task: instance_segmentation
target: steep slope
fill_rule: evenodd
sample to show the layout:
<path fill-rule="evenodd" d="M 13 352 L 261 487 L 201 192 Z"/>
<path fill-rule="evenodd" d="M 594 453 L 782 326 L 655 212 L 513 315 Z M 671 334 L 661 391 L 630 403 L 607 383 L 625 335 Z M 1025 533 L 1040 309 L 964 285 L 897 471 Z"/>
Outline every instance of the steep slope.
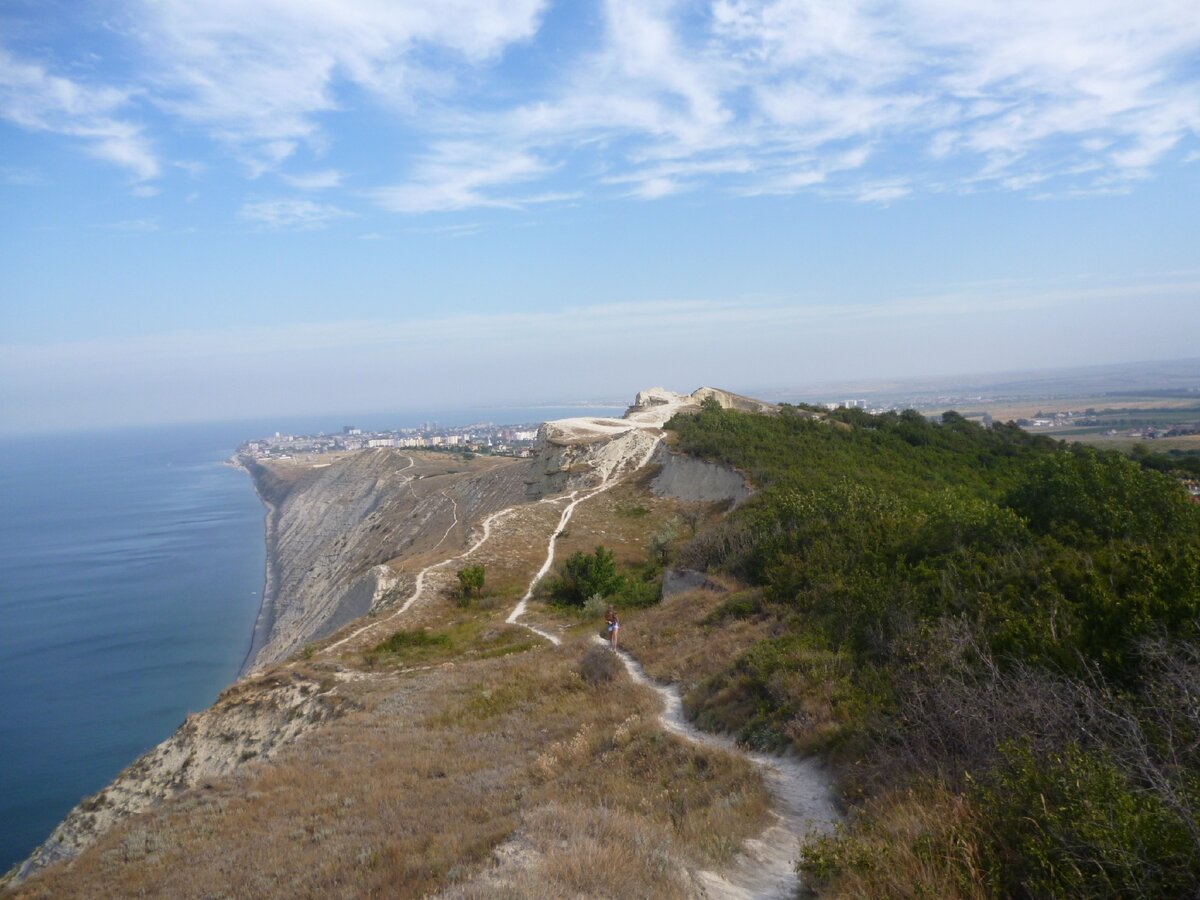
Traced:
<path fill-rule="evenodd" d="M 464 460 L 381 449 L 340 457 L 331 462 L 262 463 L 244 460 L 269 511 L 267 529 L 269 571 L 263 604 L 248 661 L 248 669 L 280 660 L 371 610 L 402 580 L 406 566 L 444 548 L 453 547 L 472 522 L 522 501 L 522 462 L 504 459 Z"/>
<path fill-rule="evenodd" d="M 73 858 L 116 824 L 210 780 L 229 775 L 251 759 L 269 759 L 280 749 L 343 711 L 344 701 L 332 684 L 296 671 L 286 671 L 241 681 L 225 691 L 211 708 L 189 717 L 174 733 L 119 774 L 108 787 L 78 804 L 34 853 L 5 877 L 14 884 L 46 866 Z"/>

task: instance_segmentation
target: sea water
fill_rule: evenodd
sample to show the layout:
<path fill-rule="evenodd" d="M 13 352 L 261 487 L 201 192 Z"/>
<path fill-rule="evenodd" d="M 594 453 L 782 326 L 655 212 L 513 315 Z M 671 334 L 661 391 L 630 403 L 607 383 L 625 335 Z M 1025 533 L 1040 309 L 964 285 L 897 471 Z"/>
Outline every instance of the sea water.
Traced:
<path fill-rule="evenodd" d="M 0 872 L 27 856 L 80 800 L 102 788 L 129 763 L 168 736 L 189 713 L 206 708 L 238 674 L 251 640 L 264 574 L 263 510 L 245 473 L 223 463 L 243 440 L 279 432 L 303 434 L 340 430 L 340 419 L 261 423 L 229 423 L 0 439 Z M 519 424 L 580 415 L 621 415 L 619 407 L 508 408 L 413 412 L 354 421 L 366 428 L 410 427 L 422 422 Z"/>
<path fill-rule="evenodd" d="M 82 797 L 99 790 L 136 757 L 168 736 L 190 712 L 205 708 L 236 675 L 248 649 L 264 573 L 263 510 L 245 473 L 223 464 L 246 434 L 206 425 L 0 440 L 0 871 L 27 855 Z"/>

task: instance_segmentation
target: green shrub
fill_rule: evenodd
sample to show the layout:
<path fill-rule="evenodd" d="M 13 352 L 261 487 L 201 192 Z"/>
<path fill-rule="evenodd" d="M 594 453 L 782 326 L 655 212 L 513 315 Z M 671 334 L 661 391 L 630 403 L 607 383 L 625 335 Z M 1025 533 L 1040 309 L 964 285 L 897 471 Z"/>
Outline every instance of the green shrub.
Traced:
<path fill-rule="evenodd" d="M 485 567 L 480 564 L 465 567 L 457 572 L 457 577 L 460 584 L 459 595 L 460 605 L 467 606 L 473 597 L 481 596 L 485 581 Z"/>
<path fill-rule="evenodd" d="M 985 855 L 994 889 L 1004 896 L 1057 897 L 1191 896 L 1200 880 L 1200 861 L 1186 823 L 1154 794 L 1140 787 L 1107 754 L 1070 744 L 1062 752 L 1040 757 L 1022 743 L 1003 747 L 1004 764 L 976 786 L 975 795 L 983 813 L 987 837 Z"/>
<path fill-rule="evenodd" d="M 703 620 L 703 625 L 714 626 L 720 625 L 729 620 L 747 619 L 760 614 L 764 611 L 762 591 L 757 589 L 734 592 L 728 597 Z"/>
<path fill-rule="evenodd" d="M 578 551 L 570 556 L 561 567 L 558 575 L 549 586 L 552 600 L 570 606 L 583 607 L 592 596 L 610 597 L 626 587 L 626 579 L 618 571 L 613 553 L 602 546 L 597 546 L 591 554 Z"/>
<path fill-rule="evenodd" d="M 384 656 L 391 656 L 406 658 L 416 655 L 424 655 L 422 651 L 448 649 L 452 643 L 450 636 L 444 633 L 427 632 L 422 630 L 399 630 L 372 648 L 368 655 L 369 659 Z"/>
<path fill-rule="evenodd" d="M 612 598 L 612 602 L 615 607 L 625 609 L 634 609 L 645 608 L 658 604 L 661 599 L 661 581 L 657 578 L 650 580 L 635 578 L 624 578 L 623 583 L 617 594 Z"/>

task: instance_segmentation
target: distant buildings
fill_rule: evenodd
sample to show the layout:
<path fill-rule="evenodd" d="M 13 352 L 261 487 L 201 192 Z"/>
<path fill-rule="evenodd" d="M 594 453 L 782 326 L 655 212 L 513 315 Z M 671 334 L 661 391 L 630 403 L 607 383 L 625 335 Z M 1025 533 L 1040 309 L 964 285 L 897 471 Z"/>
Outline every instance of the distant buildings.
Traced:
<path fill-rule="evenodd" d="M 497 426 L 490 423 L 478 423 L 467 426 L 442 428 L 435 422 L 427 422 L 418 427 L 385 431 L 365 431 L 357 426 L 344 425 L 340 434 L 307 436 L 286 435 L 276 432 L 273 437 L 249 440 L 239 449 L 257 458 L 272 459 L 289 459 L 296 455 L 388 448 L 420 449 L 514 456 L 530 456 L 537 441 L 537 425 L 529 424 Z"/>

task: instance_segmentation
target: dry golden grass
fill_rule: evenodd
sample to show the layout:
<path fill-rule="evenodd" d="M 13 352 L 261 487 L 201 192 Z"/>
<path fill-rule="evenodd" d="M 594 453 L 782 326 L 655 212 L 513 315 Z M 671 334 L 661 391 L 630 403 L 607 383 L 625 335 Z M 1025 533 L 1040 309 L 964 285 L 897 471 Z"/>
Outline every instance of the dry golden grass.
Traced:
<path fill-rule="evenodd" d="M 457 900 L 493 900 L 497 898 L 630 897 L 652 897 L 670 900 L 690 896 L 688 875 L 682 870 L 669 836 L 648 829 L 643 818 L 622 810 L 570 803 L 551 803 L 522 817 L 517 835 L 500 850 L 501 864 L 481 877 L 448 890 L 443 896 Z"/>
<path fill-rule="evenodd" d="M 637 658 L 651 677 L 661 681 L 677 683 L 685 695 L 703 681 L 727 668 L 731 662 L 758 641 L 771 635 L 778 626 L 774 618 L 762 616 L 739 619 L 728 619 L 717 625 L 703 625 L 704 620 L 726 600 L 730 594 L 701 590 L 678 594 L 649 609 L 628 611 L 622 618 L 621 641 Z"/>
<path fill-rule="evenodd" d="M 336 671 L 318 660 L 304 665 L 336 682 L 352 711 L 283 751 L 271 764 L 250 764 L 235 778 L 207 785 L 113 829 L 69 866 L 54 867 L 31 879 L 13 894 L 20 897 L 166 896 L 175 897 L 415 897 L 460 886 L 464 896 L 497 896 L 487 882 L 514 896 L 682 896 L 687 890 L 686 867 L 726 861 L 740 841 L 761 829 L 770 802 L 758 774 L 744 761 L 685 743 L 658 730 L 656 696 L 621 677 L 600 687 L 588 687 L 575 671 L 585 645 L 533 648 L 484 659 L 489 645 L 512 649 L 511 633 L 488 611 L 462 611 L 444 602 L 438 624 L 454 641 L 421 661 L 421 670 L 405 671 L 375 659 L 373 669 Z M 530 848 L 520 865 L 492 867 L 493 852 L 516 843 Z"/>
<path fill-rule="evenodd" d="M 807 850 L 809 862 L 817 862 L 816 873 L 821 859 L 837 862 L 839 874 L 826 884 L 817 879 L 822 898 L 895 898 L 899 900 L 927 900 L 934 897 L 949 900 L 980 900 L 992 896 L 986 887 L 979 862 L 981 857 L 975 811 L 965 797 L 934 787 L 918 791 L 908 791 L 879 798 L 868 803 L 834 838 L 819 840 Z"/>
<path fill-rule="evenodd" d="M 688 532 L 681 519 L 682 504 L 670 498 L 656 497 L 644 488 L 647 476 L 640 472 L 635 480 L 627 481 L 580 504 L 576 509 L 567 529 L 557 542 L 556 559 L 561 561 L 576 551 L 591 552 L 599 543 L 612 551 L 620 564 L 641 563 L 646 557 L 646 549 L 652 535 L 673 522 L 682 536 Z"/>

